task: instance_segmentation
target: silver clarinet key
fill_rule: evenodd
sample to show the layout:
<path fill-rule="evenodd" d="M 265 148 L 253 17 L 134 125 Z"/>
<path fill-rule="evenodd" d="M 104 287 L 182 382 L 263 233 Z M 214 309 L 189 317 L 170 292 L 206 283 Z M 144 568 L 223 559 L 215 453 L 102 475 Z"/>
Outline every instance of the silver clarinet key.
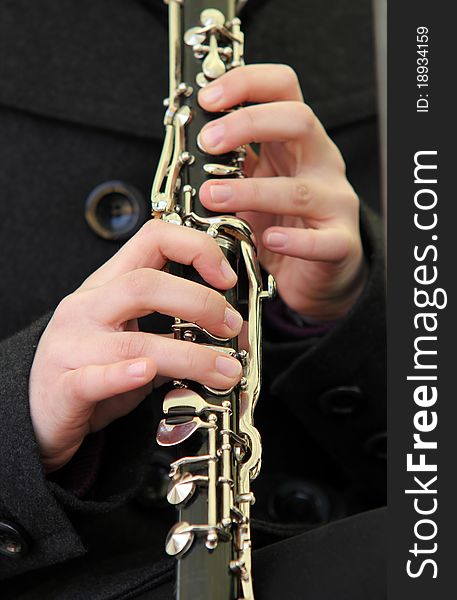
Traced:
<path fill-rule="evenodd" d="M 157 432 L 156 439 L 157 443 L 162 446 L 173 446 L 182 443 L 193 435 L 198 429 L 209 429 L 214 427 L 214 425 L 203 420 L 198 417 L 194 417 L 183 421 L 172 421 L 169 419 L 164 419 L 160 421 Z"/>
<path fill-rule="evenodd" d="M 180 522 L 174 525 L 168 534 L 165 546 L 167 554 L 171 556 L 177 556 L 184 553 L 189 549 L 193 542 L 195 535 L 191 529 L 189 523 L 185 522 Z"/>
<path fill-rule="evenodd" d="M 167 494 L 167 498 L 169 503 L 176 506 L 184 503 L 190 500 L 194 494 L 198 484 L 208 485 L 208 477 L 203 475 L 194 475 L 190 473 L 184 473 L 174 478 L 170 483 Z"/>

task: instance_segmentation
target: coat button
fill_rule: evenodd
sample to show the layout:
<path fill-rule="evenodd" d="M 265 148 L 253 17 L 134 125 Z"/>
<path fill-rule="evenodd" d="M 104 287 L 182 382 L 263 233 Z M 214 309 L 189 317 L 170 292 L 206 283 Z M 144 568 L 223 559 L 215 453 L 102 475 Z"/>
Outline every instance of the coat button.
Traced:
<path fill-rule="evenodd" d="M 288 523 L 305 523 L 312 526 L 329 522 L 332 512 L 332 503 L 328 495 L 322 487 L 310 481 L 304 480 L 287 481 L 279 486 L 269 500 L 268 512 L 270 517 L 276 521 Z"/>
<path fill-rule="evenodd" d="M 146 203 L 142 194 L 134 187 L 121 181 L 107 181 L 94 188 L 87 198 L 85 206 L 85 218 L 90 228 L 99 236 L 107 240 L 126 240 L 135 234 L 146 220 Z"/>
<path fill-rule="evenodd" d="M 27 552 L 28 547 L 25 536 L 21 531 L 19 527 L 10 523 L 4 521 L 0 521 L 0 554 L 13 558 L 23 555 Z"/>
<path fill-rule="evenodd" d="M 320 409 L 324 414 L 338 416 L 347 416 L 351 415 L 362 408 L 364 396 L 359 387 L 357 386 L 340 386 L 326 390 L 319 398 L 318 405 Z"/>

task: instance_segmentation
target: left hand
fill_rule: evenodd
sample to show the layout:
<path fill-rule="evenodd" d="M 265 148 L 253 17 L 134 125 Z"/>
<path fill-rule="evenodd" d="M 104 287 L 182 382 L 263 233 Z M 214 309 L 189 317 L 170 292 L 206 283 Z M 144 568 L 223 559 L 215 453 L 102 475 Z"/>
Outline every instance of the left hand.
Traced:
<path fill-rule="evenodd" d="M 211 122 L 202 129 L 199 139 L 201 145 L 209 154 L 220 154 L 233 150 L 239 146 L 256 142 L 261 144 L 259 157 L 249 147 L 245 165 L 248 179 L 219 179 L 205 182 L 200 189 L 201 202 L 209 209 L 218 212 L 235 212 L 250 224 L 257 239 L 259 259 L 263 267 L 276 278 L 279 294 L 290 308 L 311 319 L 322 321 L 336 319 L 346 314 L 359 296 L 365 284 L 366 271 L 359 229 L 359 199 L 345 176 L 345 164 L 340 153 L 309 106 L 304 103 L 297 76 L 289 66 L 271 64 L 244 66 L 228 72 L 199 92 L 199 104 L 208 111 L 225 111 L 240 104 L 258 103 L 254 106 L 245 106 Z"/>

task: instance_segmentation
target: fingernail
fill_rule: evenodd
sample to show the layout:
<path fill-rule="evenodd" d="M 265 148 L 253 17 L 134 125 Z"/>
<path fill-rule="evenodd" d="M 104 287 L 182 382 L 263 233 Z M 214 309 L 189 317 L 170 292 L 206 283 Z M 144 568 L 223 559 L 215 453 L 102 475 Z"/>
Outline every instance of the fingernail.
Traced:
<path fill-rule="evenodd" d="M 211 85 L 205 88 L 200 91 L 199 95 L 205 102 L 210 103 L 215 103 L 221 98 L 223 94 L 223 90 L 222 86 L 218 85 Z"/>
<path fill-rule="evenodd" d="M 234 359 L 225 356 L 221 356 L 216 358 L 216 368 L 218 372 L 227 377 L 233 378 L 239 376 L 242 368 L 240 362 Z"/>
<path fill-rule="evenodd" d="M 221 272 L 224 278 L 230 281 L 232 281 L 236 278 L 236 274 L 226 259 L 225 258 L 221 260 L 220 267 Z"/>
<path fill-rule="evenodd" d="M 231 329 L 236 332 L 240 331 L 243 323 L 243 320 L 240 314 L 232 309 L 227 307 L 225 311 L 225 324 Z"/>
<path fill-rule="evenodd" d="M 270 233 L 267 237 L 267 244 L 272 247 L 280 248 L 285 246 L 288 240 L 288 236 L 286 234 L 282 233 L 274 232 L 275 233 Z"/>
<path fill-rule="evenodd" d="M 128 366 L 127 370 L 128 374 L 132 376 L 133 377 L 144 377 L 144 376 L 146 372 L 146 363 L 144 362 L 137 362 L 139 363 L 134 363 Z"/>
<path fill-rule="evenodd" d="M 220 203 L 224 202 L 228 200 L 232 197 L 232 188 L 230 185 L 222 184 L 215 184 L 210 186 L 210 194 L 212 201 L 216 203 Z"/>
<path fill-rule="evenodd" d="M 219 145 L 223 138 L 225 129 L 224 125 L 220 124 L 210 124 L 203 129 L 200 133 L 199 139 L 200 145 L 207 149 L 214 148 Z"/>

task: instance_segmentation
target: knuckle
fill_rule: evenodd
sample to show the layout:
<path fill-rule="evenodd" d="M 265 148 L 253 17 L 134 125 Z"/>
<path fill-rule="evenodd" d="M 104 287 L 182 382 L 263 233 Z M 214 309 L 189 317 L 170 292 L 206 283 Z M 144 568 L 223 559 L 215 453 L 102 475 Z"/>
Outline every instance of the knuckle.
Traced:
<path fill-rule="evenodd" d="M 130 333 L 122 332 L 117 335 L 117 353 L 121 359 L 126 360 L 144 355 L 146 344 L 145 338 L 139 332 Z"/>
<path fill-rule="evenodd" d="M 147 234 L 151 234 L 149 233 L 155 232 L 163 226 L 165 224 L 159 219 L 150 219 L 141 227 L 141 231 L 145 232 Z"/>
<path fill-rule="evenodd" d="M 73 322 L 77 311 L 76 305 L 77 303 L 77 296 L 74 292 L 61 300 L 53 314 L 53 322 L 55 326 L 59 327 L 63 327 Z"/>
<path fill-rule="evenodd" d="M 259 206 L 261 203 L 261 194 L 258 181 L 254 179 L 248 179 L 250 187 L 250 193 L 251 199 L 254 205 L 255 206 Z"/>
<path fill-rule="evenodd" d="M 295 206 L 303 208 L 307 206 L 311 203 L 313 199 L 313 195 L 309 186 L 307 182 L 303 179 L 299 178 L 294 182 L 292 192 L 292 202 Z"/>
<path fill-rule="evenodd" d="M 195 320 L 201 320 L 201 316 L 207 318 L 212 316 L 215 311 L 217 304 L 217 298 L 218 294 L 212 290 L 203 286 L 201 286 L 197 293 L 195 309 Z"/>
<path fill-rule="evenodd" d="M 257 134 L 257 126 L 256 122 L 255 113 L 250 107 L 246 107 L 248 108 L 241 109 L 245 119 L 245 123 L 244 126 L 245 130 L 249 132 L 251 137 L 252 137 L 254 142 L 256 142 Z M 236 115 L 236 113 L 233 114 Z"/>
<path fill-rule="evenodd" d="M 201 357 L 199 357 L 198 346 L 187 342 L 184 349 L 184 360 L 188 371 L 193 377 L 197 376 L 201 369 L 202 363 Z"/>
<path fill-rule="evenodd" d="M 359 198 L 352 186 L 347 182 L 341 190 L 339 196 L 340 204 L 349 209 L 349 210 L 353 210 L 358 211 L 360 203 Z"/>
<path fill-rule="evenodd" d="M 336 152 L 334 153 L 336 154 L 335 158 L 336 170 L 344 176 L 346 175 L 346 163 L 341 153 L 338 148 L 335 147 Z"/>
<path fill-rule="evenodd" d="M 43 335 L 38 346 L 35 361 L 35 365 L 39 359 L 40 364 L 46 364 L 48 369 L 54 368 L 56 365 L 60 365 L 62 361 L 62 357 L 66 357 L 67 354 L 66 349 L 61 343 L 59 338 L 51 335 L 47 329 Z"/>
<path fill-rule="evenodd" d="M 316 119 L 315 115 L 310 106 L 306 104 L 298 101 L 295 105 L 297 123 L 299 124 L 300 131 L 303 133 L 311 133 L 314 129 L 316 125 Z"/>
<path fill-rule="evenodd" d="M 84 399 L 88 385 L 88 372 L 87 368 L 81 368 L 73 372 L 72 383 L 72 395 L 75 400 L 80 400 Z"/>
<path fill-rule="evenodd" d="M 307 238 L 307 254 L 311 257 L 315 257 L 317 252 L 317 241 L 316 232 L 312 230 L 311 235 L 310 234 Z"/>
<path fill-rule="evenodd" d="M 343 262 L 347 260 L 352 254 L 356 244 L 355 237 L 346 227 L 339 229 L 339 230 L 335 240 L 335 251 L 334 256 L 336 262 Z"/>
<path fill-rule="evenodd" d="M 211 237 L 204 232 L 197 231 L 198 234 L 201 234 L 201 241 L 200 245 L 202 246 L 202 251 L 206 253 L 206 252 L 211 253 L 215 253 L 219 251 L 219 247 L 217 243 L 214 238 Z"/>
<path fill-rule="evenodd" d="M 298 76 L 296 72 L 290 65 L 282 64 L 280 68 L 285 80 L 285 84 L 291 87 L 299 86 L 299 81 Z"/>
<path fill-rule="evenodd" d="M 360 202 L 358 195 L 352 190 L 344 195 L 344 203 L 350 208 L 358 212 L 359 208 Z"/>
<path fill-rule="evenodd" d="M 338 162 L 338 167 L 340 171 L 343 175 L 345 175 L 347 170 L 346 165 L 346 163 L 342 156 L 340 152 L 338 152 L 338 156 L 339 155 L 337 160 Z"/>
<path fill-rule="evenodd" d="M 330 163 L 337 173 L 345 176 L 346 172 L 346 164 L 341 152 L 339 148 L 331 138 L 327 136 L 328 152 L 329 159 Z"/>
<path fill-rule="evenodd" d="M 157 227 L 158 219 L 148 219 L 141 227 L 135 235 L 128 243 L 132 244 L 132 240 L 136 240 L 139 244 L 147 243 L 150 238 L 155 236 L 157 231 Z"/>
<path fill-rule="evenodd" d="M 146 279 L 146 269 L 136 269 L 125 274 L 124 279 L 123 286 L 125 289 L 125 293 L 132 297 L 136 298 L 142 296 L 146 293 L 148 287 Z"/>
<path fill-rule="evenodd" d="M 140 248 L 144 246 L 144 251 L 151 245 L 151 240 L 155 242 L 155 244 L 159 240 L 163 230 L 163 226 L 167 224 L 160 219 L 151 218 L 146 221 L 135 235 L 127 243 L 132 243 L 139 244 Z"/>
<path fill-rule="evenodd" d="M 105 366 L 100 372 L 99 376 L 100 376 L 102 388 L 107 391 L 110 387 L 110 385 L 112 381 L 112 377 L 113 371 L 111 366 Z"/>
<path fill-rule="evenodd" d="M 199 231 L 195 231 L 200 237 L 198 241 L 198 249 L 194 256 L 193 261 L 192 261 L 194 265 L 202 265 L 208 262 L 211 257 L 215 257 L 221 253 L 220 249 L 216 241 L 211 237 L 205 233 Z"/>

